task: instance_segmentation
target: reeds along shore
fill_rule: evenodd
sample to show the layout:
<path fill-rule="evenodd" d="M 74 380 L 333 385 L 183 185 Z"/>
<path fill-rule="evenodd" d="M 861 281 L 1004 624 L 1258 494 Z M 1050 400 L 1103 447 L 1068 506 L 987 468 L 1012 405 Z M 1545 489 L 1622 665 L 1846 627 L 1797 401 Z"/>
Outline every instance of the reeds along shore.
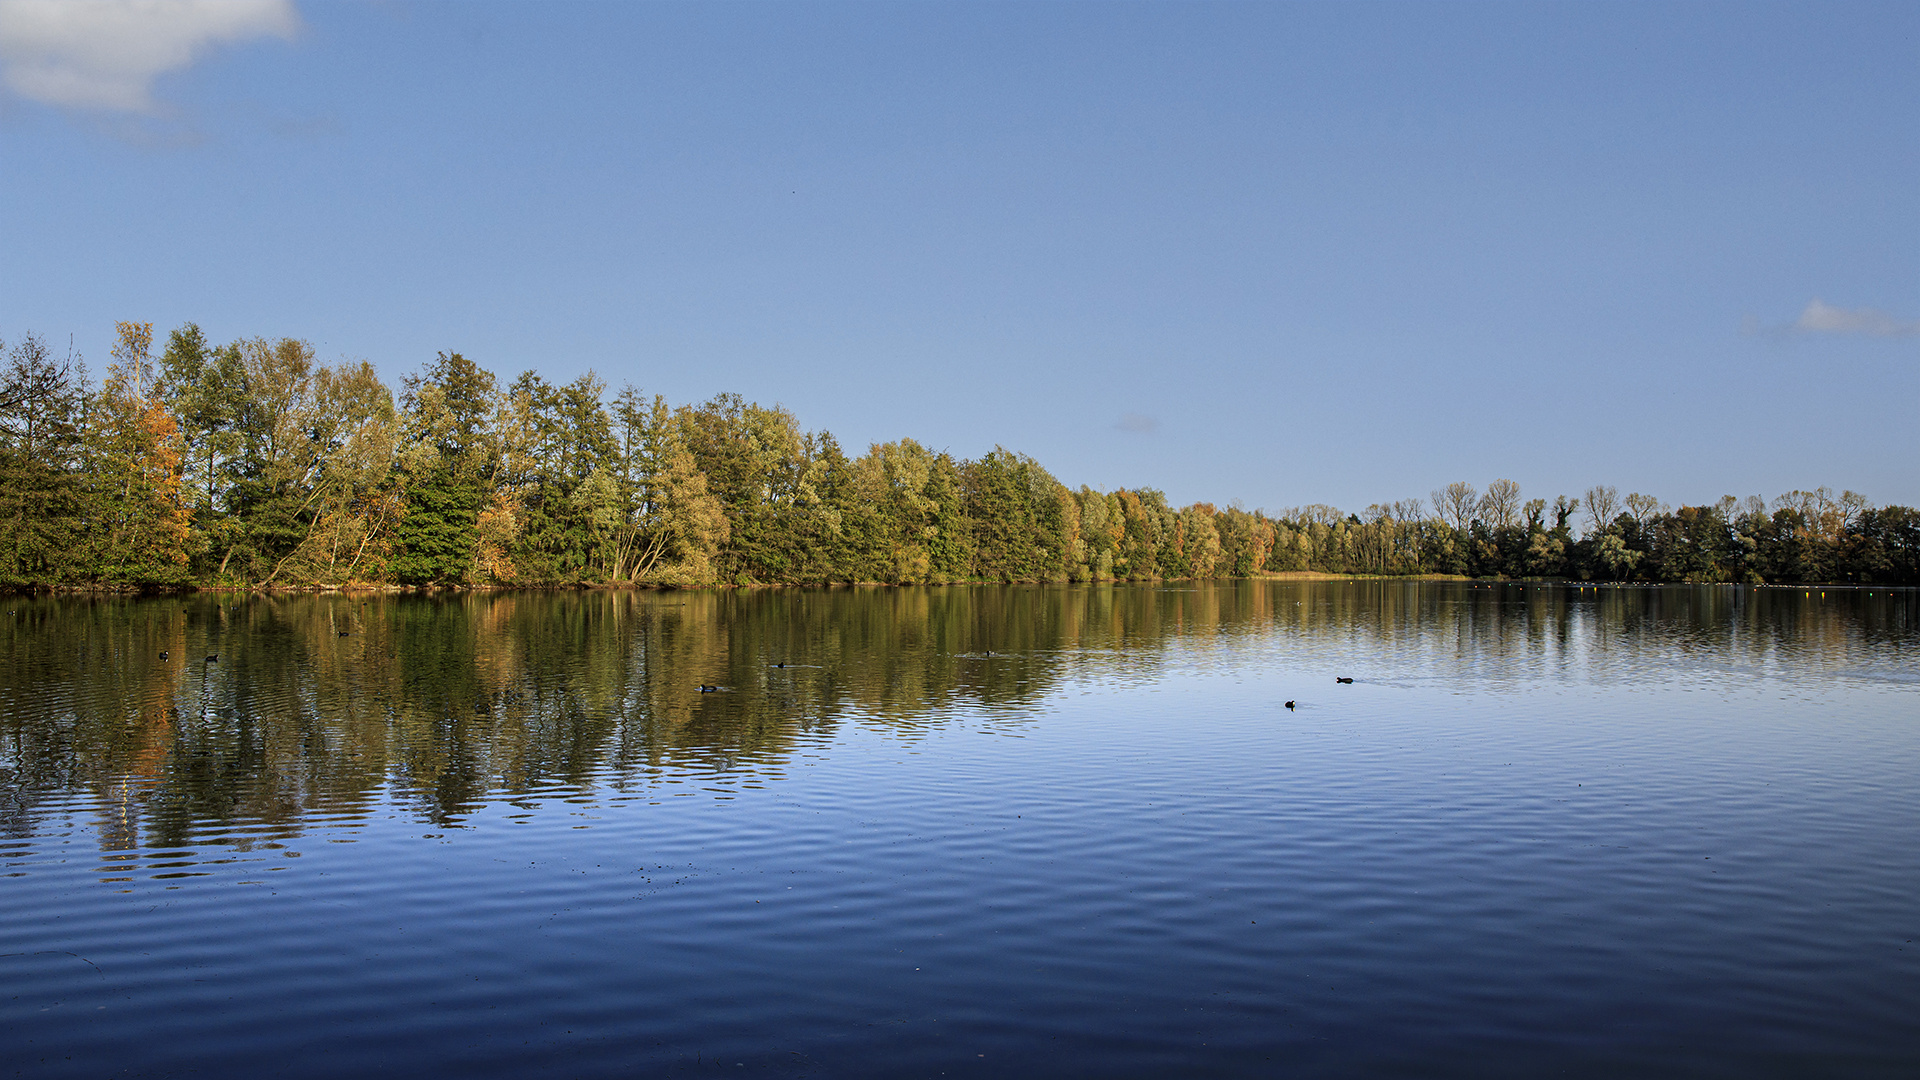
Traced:
<path fill-rule="evenodd" d="M 1496 480 L 1483 492 L 1464 482 L 1353 514 L 1320 504 L 1271 512 L 1199 503 L 1176 508 L 1154 489 L 1070 490 L 1032 458 L 999 448 L 970 461 L 903 439 L 849 457 L 830 433 L 804 431 L 790 412 L 729 395 L 678 407 L 627 386 L 614 395 L 592 374 L 557 385 L 530 371 L 506 384 L 459 353 L 444 353 L 402 381 L 397 397 L 366 362 L 320 365 L 305 341 L 257 338 L 215 346 L 191 323 L 172 332 L 157 356 L 150 323 L 121 323 L 106 378 L 94 385 L 78 358 L 58 359 L 31 333 L 7 349 L 0 381 L 0 586 L 88 588 L 462 587 L 615 584 L 672 586 L 1251 577 L 1277 573 L 1547 577 L 1582 580 L 1920 583 L 1920 512 L 1823 489 L 1670 508 L 1649 497 L 1598 485 L 1579 496 L 1525 499 L 1512 481 Z"/>

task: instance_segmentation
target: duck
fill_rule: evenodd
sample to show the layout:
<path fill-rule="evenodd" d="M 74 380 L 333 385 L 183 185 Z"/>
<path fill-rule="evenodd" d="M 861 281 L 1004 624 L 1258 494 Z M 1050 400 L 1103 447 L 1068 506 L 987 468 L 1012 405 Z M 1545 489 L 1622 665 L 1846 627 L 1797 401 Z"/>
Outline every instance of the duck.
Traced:
<path fill-rule="evenodd" d="M 1355 681 L 1349 677 L 1336 677 L 1336 682 L 1340 684 L 1351 684 Z"/>
<path fill-rule="evenodd" d="M 166 661 L 169 659 L 169 651 L 161 651 L 159 654 L 159 660 Z"/>
<path fill-rule="evenodd" d="M 1293 700 L 1289 700 L 1284 703 L 1286 708 L 1290 711 L 1296 709 L 1296 702 Z"/>
<path fill-rule="evenodd" d="M 705 693 L 711 693 L 719 691 L 719 686 L 703 684 L 698 687 L 700 692 Z"/>
<path fill-rule="evenodd" d="M 216 663 L 219 661 L 219 657 L 217 653 L 213 654 L 208 654 L 205 658 L 205 663 Z"/>

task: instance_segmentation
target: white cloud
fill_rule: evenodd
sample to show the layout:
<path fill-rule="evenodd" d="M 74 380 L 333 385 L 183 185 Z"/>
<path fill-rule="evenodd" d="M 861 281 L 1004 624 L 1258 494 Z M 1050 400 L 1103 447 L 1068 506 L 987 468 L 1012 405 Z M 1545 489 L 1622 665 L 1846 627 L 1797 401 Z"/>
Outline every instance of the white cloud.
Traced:
<path fill-rule="evenodd" d="M 1901 321 L 1885 312 L 1870 308 L 1847 309 L 1831 306 L 1816 298 L 1809 303 L 1791 329 L 1802 332 L 1873 335 L 1878 336 L 1906 336 L 1920 334 L 1920 321 Z"/>
<path fill-rule="evenodd" d="M 261 37 L 292 38 L 301 23 L 291 0 L 0 0 L 0 61 L 6 85 L 22 97 L 49 104 L 84 109 L 140 113 L 153 113 L 152 84 L 158 76 L 189 67 L 215 46 Z"/>

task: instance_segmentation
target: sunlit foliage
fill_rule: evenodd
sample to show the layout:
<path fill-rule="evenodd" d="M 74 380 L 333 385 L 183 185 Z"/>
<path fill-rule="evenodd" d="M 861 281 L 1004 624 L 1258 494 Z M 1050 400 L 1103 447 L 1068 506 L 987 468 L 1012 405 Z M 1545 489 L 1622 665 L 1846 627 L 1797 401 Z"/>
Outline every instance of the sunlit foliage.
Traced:
<path fill-rule="evenodd" d="M 1070 490 L 1034 459 L 1000 447 L 969 461 L 901 437 L 851 458 L 829 432 L 807 431 L 790 411 L 729 394 L 678 408 L 628 385 L 612 396 L 593 372 L 561 385 L 529 371 L 507 383 L 458 352 L 443 353 L 403 380 L 399 402 L 366 361 L 320 364 L 310 343 L 285 337 L 214 344 L 191 322 L 173 331 L 156 362 L 151 324 L 120 322 L 107 379 L 93 387 L 79 356 L 56 360 L 36 334 L 0 349 L 0 586 L 170 587 L 709 585 L 1105 581 L 1317 573 L 1708 582 L 1920 582 L 1920 512 L 1822 488 L 1670 508 L 1652 496 L 1598 484 L 1581 495 L 1526 498 L 1514 480 L 1451 483 L 1420 498 L 1373 504 L 1358 514 L 1319 504 L 1271 512 L 1199 503 L 1177 508 L 1154 489 Z"/>

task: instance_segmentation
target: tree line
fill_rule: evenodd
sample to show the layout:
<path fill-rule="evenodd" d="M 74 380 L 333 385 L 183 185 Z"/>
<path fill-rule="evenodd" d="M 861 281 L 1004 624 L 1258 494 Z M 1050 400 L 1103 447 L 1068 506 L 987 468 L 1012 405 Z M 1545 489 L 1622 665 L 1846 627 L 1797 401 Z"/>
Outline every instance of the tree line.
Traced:
<path fill-rule="evenodd" d="M 1920 512 L 1821 489 L 1671 508 L 1648 496 L 1598 485 L 1581 496 L 1523 500 L 1518 484 L 1497 479 L 1482 492 L 1466 482 L 1352 514 L 1322 504 L 1269 512 L 1201 503 L 1175 508 L 1155 489 L 1071 490 L 1030 457 L 1000 449 L 966 460 L 903 438 L 850 456 L 828 432 L 807 432 L 790 412 L 728 395 L 676 406 L 627 386 L 614 393 L 592 373 L 557 384 L 530 370 L 507 383 L 459 353 L 441 353 L 392 391 L 365 361 L 323 365 L 304 340 L 255 338 L 215 345 L 192 323 L 155 342 L 151 323 L 119 322 L 107 375 L 96 386 L 79 356 L 58 357 L 33 333 L 0 353 L 0 586 L 299 588 L 352 585 L 707 585 L 1060 581 L 1248 577 L 1284 572 L 1531 577 L 1608 581 L 1920 583 Z"/>

